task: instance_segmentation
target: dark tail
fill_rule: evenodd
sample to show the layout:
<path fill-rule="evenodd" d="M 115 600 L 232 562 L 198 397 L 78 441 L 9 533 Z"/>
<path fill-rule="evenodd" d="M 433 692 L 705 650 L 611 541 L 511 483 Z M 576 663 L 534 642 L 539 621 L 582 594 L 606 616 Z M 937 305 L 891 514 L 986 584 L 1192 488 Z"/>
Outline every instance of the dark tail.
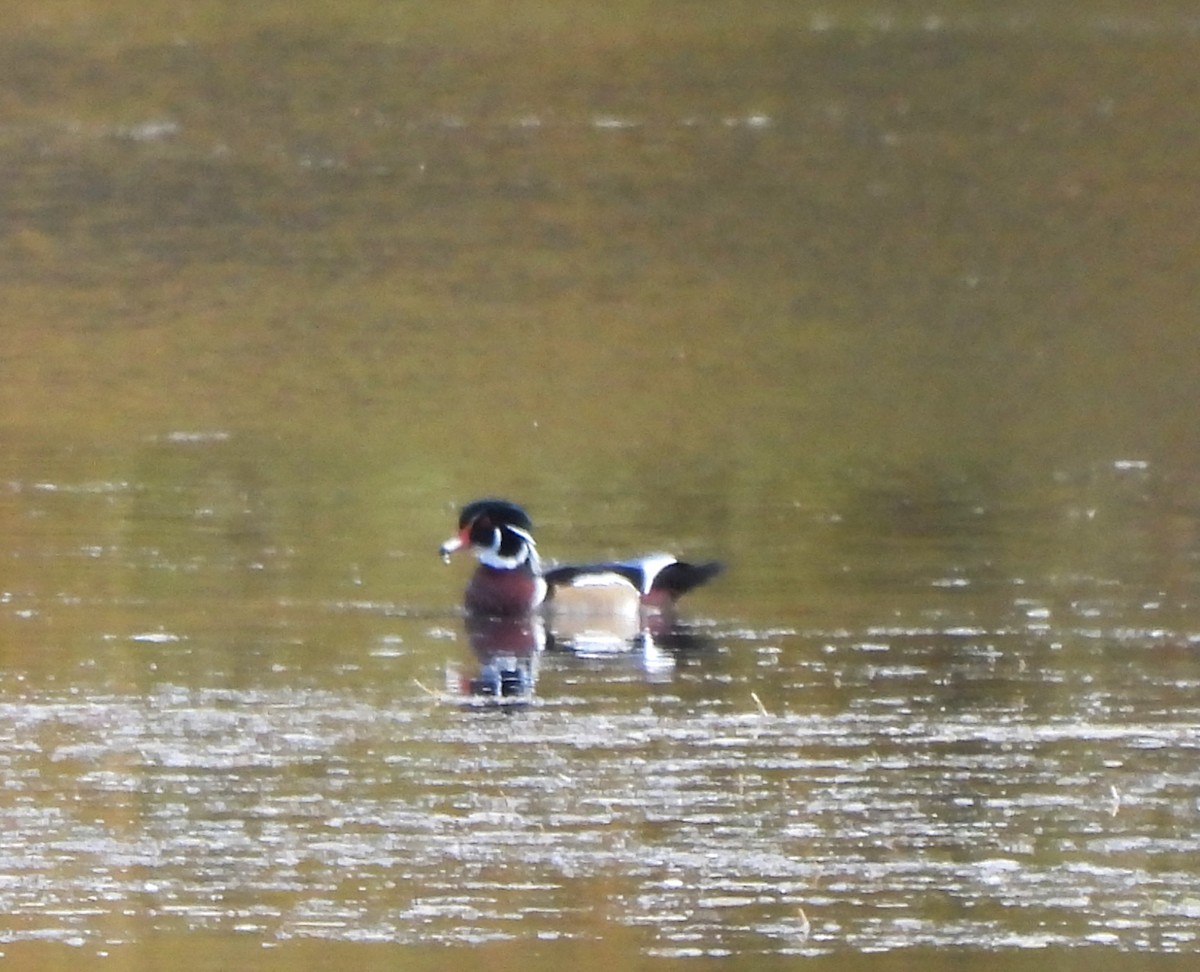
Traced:
<path fill-rule="evenodd" d="M 677 599 L 693 589 L 705 583 L 723 571 L 723 564 L 715 561 L 696 564 L 681 562 L 675 562 L 663 568 L 653 580 L 651 592 L 666 592 L 672 600 Z"/>

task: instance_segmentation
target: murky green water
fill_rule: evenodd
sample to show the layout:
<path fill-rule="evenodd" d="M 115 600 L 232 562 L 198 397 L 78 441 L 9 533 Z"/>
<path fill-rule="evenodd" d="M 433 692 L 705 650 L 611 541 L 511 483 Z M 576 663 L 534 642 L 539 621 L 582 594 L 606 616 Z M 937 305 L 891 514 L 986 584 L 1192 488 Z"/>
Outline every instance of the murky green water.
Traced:
<path fill-rule="evenodd" d="M 860 4 L 462 4 L 445 13 L 390 4 L 140 5 L 9 11 L 0 62 L 0 409 L 0 951 L 29 967 L 303 968 L 334 962 L 361 967 L 701 966 L 908 968 L 1177 968 L 1199 951 L 1200 475 L 1195 78 L 1200 22 L 1186 5 Z M 531 655 L 507 640 L 500 664 L 522 672 L 525 705 L 499 707 L 458 694 L 487 660 L 456 610 L 466 572 L 436 559 L 459 503 L 490 492 L 527 504 L 547 556 L 581 559 L 663 548 L 726 560 L 727 573 L 691 597 L 679 628 L 648 631 L 622 650 L 595 639 Z"/>

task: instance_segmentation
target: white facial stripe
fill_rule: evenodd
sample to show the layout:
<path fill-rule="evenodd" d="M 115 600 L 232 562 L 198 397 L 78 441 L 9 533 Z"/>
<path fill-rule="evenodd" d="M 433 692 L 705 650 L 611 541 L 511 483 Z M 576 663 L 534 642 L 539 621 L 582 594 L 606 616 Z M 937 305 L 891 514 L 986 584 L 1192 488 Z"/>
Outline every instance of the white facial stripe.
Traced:
<path fill-rule="evenodd" d="M 528 550 L 523 548 L 516 556 L 506 557 L 491 549 L 482 549 L 478 551 L 478 561 L 486 566 L 503 570 L 512 570 L 522 565 L 528 558 Z"/>
<path fill-rule="evenodd" d="M 499 553 L 503 537 L 500 528 L 494 528 L 491 546 L 484 548 L 477 548 L 476 552 L 479 561 L 486 566 L 503 570 L 515 569 L 528 561 L 536 573 L 540 573 L 541 566 L 534 541 L 527 531 L 514 527 L 506 527 L 524 541 L 517 553 L 511 556 L 505 556 Z"/>
<path fill-rule="evenodd" d="M 534 546 L 534 542 L 530 533 L 523 529 L 513 526 L 508 526 L 509 531 L 525 540 L 530 547 Z"/>

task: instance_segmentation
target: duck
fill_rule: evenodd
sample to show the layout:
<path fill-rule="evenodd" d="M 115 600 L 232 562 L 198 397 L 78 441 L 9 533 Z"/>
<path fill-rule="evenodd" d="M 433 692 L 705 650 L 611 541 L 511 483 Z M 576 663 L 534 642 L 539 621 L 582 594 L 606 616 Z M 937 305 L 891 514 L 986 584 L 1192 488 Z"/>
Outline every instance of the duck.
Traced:
<path fill-rule="evenodd" d="M 491 497 L 471 501 L 460 509 L 458 532 L 441 545 L 438 552 L 446 563 L 459 550 L 471 551 L 479 562 L 464 592 L 464 608 L 469 617 L 524 617 L 542 609 L 591 614 L 637 614 L 644 610 L 663 613 L 671 612 L 680 597 L 718 575 L 724 567 L 719 561 L 685 562 L 668 553 L 655 553 L 623 560 L 578 564 L 547 565 L 542 562 L 533 534 L 533 522 L 524 508 L 506 499 Z"/>

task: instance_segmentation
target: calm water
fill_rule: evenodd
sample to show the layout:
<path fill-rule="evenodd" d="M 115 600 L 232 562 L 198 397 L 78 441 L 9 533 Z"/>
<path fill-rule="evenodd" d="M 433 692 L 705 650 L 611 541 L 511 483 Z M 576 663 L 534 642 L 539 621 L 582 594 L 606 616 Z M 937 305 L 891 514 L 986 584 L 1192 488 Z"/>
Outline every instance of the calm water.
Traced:
<path fill-rule="evenodd" d="M 28 967 L 304 969 L 331 962 L 363 968 L 727 967 L 1180 969 L 1200 951 L 1200 467 L 1195 80 L 1200 22 L 1185 4 L 916 4 L 495 5 L 478 0 L 440 17 L 392 4 L 263 4 L 246 16 L 214 4 L 89 4 L 10 16 L 0 59 L 0 313 L 6 337 L 0 380 L 0 952 Z M 665 548 L 729 565 L 669 629 L 550 632 L 554 647 L 537 652 L 529 630 L 468 631 L 457 608 L 467 569 L 436 558 L 460 503 L 483 493 L 505 493 L 532 509 L 545 555 L 581 559 Z M 468 689 L 502 680 L 506 705 Z"/>

